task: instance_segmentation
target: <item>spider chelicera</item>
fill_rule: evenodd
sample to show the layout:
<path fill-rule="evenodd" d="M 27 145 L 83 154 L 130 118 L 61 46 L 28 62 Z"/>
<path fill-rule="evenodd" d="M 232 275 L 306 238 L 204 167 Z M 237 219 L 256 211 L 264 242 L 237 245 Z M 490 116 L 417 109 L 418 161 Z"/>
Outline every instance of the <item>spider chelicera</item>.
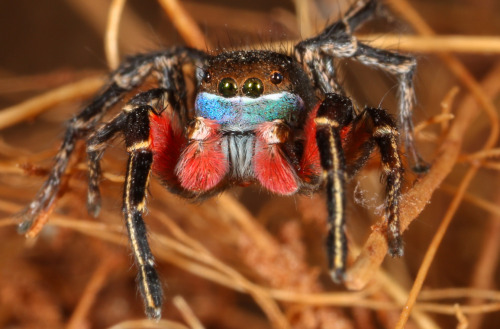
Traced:
<path fill-rule="evenodd" d="M 327 254 L 333 281 L 342 282 L 345 273 L 347 248 L 344 230 L 346 215 L 346 181 L 353 177 L 366 162 L 376 146 L 380 152 L 386 191 L 387 238 L 390 256 L 400 256 L 403 252 L 398 215 L 403 171 L 401 155 L 398 149 L 398 130 L 394 121 L 383 109 L 370 107 L 357 112 L 335 78 L 334 59 L 351 58 L 369 66 L 380 68 L 397 76 L 399 85 L 399 121 L 404 134 L 406 150 L 418 167 L 422 164 L 414 147 L 411 115 L 414 92 L 412 79 L 416 63 L 413 58 L 370 47 L 356 40 L 350 33 L 374 15 L 377 6 L 374 1 L 359 1 L 346 14 L 343 19 L 329 26 L 318 36 L 302 41 L 295 46 L 293 56 L 267 51 L 230 51 L 214 55 L 184 47 L 135 56 L 128 59 L 109 77 L 109 83 L 93 101 L 70 121 L 62 144 L 49 177 L 29 206 L 21 215 L 20 231 L 29 232 L 39 225 L 53 203 L 58 192 L 62 177 L 78 139 L 86 139 L 89 171 L 88 211 L 96 217 L 100 209 L 99 181 L 101 176 L 100 161 L 108 141 L 118 133 L 123 134 L 129 155 L 123 199 L 123 213 L 138 272 L 138 282 L 148 317 L 157 319 L 161 316 L 162 290 L 148 242 L 143 215 L 146 209 L 145 198 L 151 171 L 155 174 L 169 190 L 185 198 L 199 200 L 216 194 L 232 186 L 257 183 L 274 194 L 289 195 L 326 190 L 328 217 Z M 130 99 L 121 112 L 108 122 L 100 124 L 103 115 L 149 77 L 156 78 L 158 87 L 138 94 Z M 194 101 L 188 97 L 184 65 L 194 69 Z"/>

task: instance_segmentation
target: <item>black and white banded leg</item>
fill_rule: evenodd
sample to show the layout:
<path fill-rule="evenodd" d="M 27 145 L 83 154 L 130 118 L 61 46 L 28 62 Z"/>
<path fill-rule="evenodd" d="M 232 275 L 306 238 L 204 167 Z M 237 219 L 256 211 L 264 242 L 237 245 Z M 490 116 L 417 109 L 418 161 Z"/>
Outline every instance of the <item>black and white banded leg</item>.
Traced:
<path fill-rule="evenodd" d="M 383 175 L 386 187 L 385 200 L 385 217 L 387 221 L 387 228 L 388 254 L 394 257 L 398 257 L 403 255 L 403 244 L 400 231 L 399 206 L 404 169 L 398 147 L 398 132 L 395 122 L 385 110 L 378 108 L 365 108 L 361 114 L 354 119 L 350 133 L 353 136 L 367 136 L 367 139 L 360 144 L 353 141 L 354 146 L 346 145 L 346 153 L 357 155 L 352 159 L 348 159 L 347 172 L 349 177 L 353 177 L 365 164 L 369 158 L 375 147 L 377 147 L 381 156 Z"/>
<path fill-rule="evenodd" d="M 336 94 L 327 94 L 325 99 L 320 106 L 315 119 L 316 127 L 316 139 L 320 157 L 320 161 L 323 172 L 323 179 L 325 183 L 327 195 L 328 222 L 327 249 L 328 262 L 331 276 L 334 281 L 338 283 L 344 281 L 346 265 L 347 245 L 345 231 L 345 222 L 346 196 L 345 192 L 346 174 L 346 163 L 342 146 L 341 132 L 342 128 L 346 126 L 352 121 L 354 112 L 351 101 L 346 97 Z"/>
<path fill-rule="evenodd" d="M 100 211 L 101 205 L 101 199 L 99 186 L 101 175 L 101 168 L 100 161 L 104 153 L 108 141 L 112 139 L 117 133 L 123 131 L 126 121 L 126 116 L 120 113 L 94 133 L 90 135 L 87 141 L 87 157 L 88 173 L 89 177 L 88 181 L 87 206 L 88 211 L 93 217 L 97 217 Z"/>
<path fill-rule="evenodd" d="M 139 106 L 149 106 L 155 109 L 156 113 L 160 113 L 166 109 L 167 105 L 167 99 L 172 99 L 175 92 L 161 88 L 157 88 L 137 95 L 128 102 L 123 111 L 88 137 L 87 142 L 88 168 L 89 178 L 89 182 L 87 198 L 87 207 L 90 214 L 97 218 L 101 204 L 101 200 L 99 188 L 99 184 L 101 176 L 100 160 L 108 144 L 107 142 L 118 132 L 125 132 L 127 115 L 127 110 Z M 175 103 L 176 107 L 172 106 L 172 109 L 176 109 L 179 103 Z"/>
<path fill-rule="evenodd" d="M 126 121 L 125 128 L 126 133 L 125 138 L 126 145 L 129 156 L 125 183 L 123 211 L 129 237 L 135 261 L 138 268 L 137 281 L 144 301 L 146 314 L 150 318 L 157 319 L 161 318 L 162 292 L 161 283 L 154 266 L 154 259 L 148 243 L 146 227 L 142 216 L 146 208 L 146 195 L 150 177 L 153 158 L 149 137 L 149 115 L 153 109 L 149 106 L 140 106 L 131 109 Z"/>
<path fill-rule="evenodd" d="M 83 138 L 95 125 L 97 120 L 111 107 L 119 101 L 126 90 L 113 82 L 80 113 L 69 121 L 63 142 L 54 160 L 54 164 L 48 178 L 44 183 L 37 193 L 35 197 L 28 207 L 22 211 L 19 215 L 22 221 L 19 225 L 18 230 L 21 233 L 29 233 L 39 218 L 43 217 L 54 201 L 56 197 L 60 187 L 62 177 L 65 171 L 72 153 L 78 140 Z"/>
<path fill-rule="evenodd" d="M 140 85 L 149 76 L 154 72 L 160 86 L 172 90 L 171 96 L 175 94 L 174 90 L 179 91 L 179 87 L 184 88 L 181 66 L 186 63 L 191 63 L 197 68 L 201 67 L 206 58 L 205 53 L 189 48 L 178 48 L 164 52 L 160 52 L 132 57 L 127 60 L 110 76 L 108 84 L 98 96 L 76 116 L 69 121 L 63 142 L 54 160 L 54 165 L 47 179 L 27 208 L 18 215 L 21 219 L 18 229 L 21 233 L 29 233 L 36 227 L 35 223 L 46 214 L 56 197 L 60 187 L 61 180 L 77 141 L 86 137 L 95 127 L 105 113 L 123 98 L 125 94 Z M 179 103 L 185 104 L 185 91 L 181 91 L 176 98 L 172 96 L 172 103 L 175 99 Z M 90 207 L 92 213 L 97 213 L 98 207 Z M 176 83 L 183 84 L 177 87 Z"/>
<path fill-rule="evenodd" d="M 353 31 L 374 16 L 378 4 L 373 0 L 369 1 L 358 1 L 346 14 L 343 19 L 327 27 L 320 35 L 303 41 L 295 47 L 295 55 L 298 61 L 303 63 L 305 69 L 317 87 L 327 93 L 333 92 L 343 94 L 344 93 L 336 78 L 334 59 L 343 58 L 351 58 L 365 65 L 379 68 L 397 77 L 398 81 L 399 101 L 399 119 L 401 128 L 404 133 L 405 146 L 408 154 L 411 158 L 415 172 L 425 172 L 429 167 L 420 157 L 415 146 L 412 116 L 415 96 L 414 92 L 413 77 L 416 65 L 416 61 L 413 57 L 401 55 L 396 53 L 371 47 L 360 42 L 352 35 Z"/>
<path fill-rule="evenodd" d="M 372 17 L 377 7 L 376 1 L 357 1 L 349 10 L 340 21 L 335 22 L 329 26 L 320 34 L 315 37 L 302 41 L 295 46 L 295 56 L 298 61 L 303 64 L 305 70 L 316 87 L 320 89 L 325 93 L 335 93 L 344 95 L 344 90 L 337 80 L 337 77 L 334 59 L 339 58 L 350 58 L 357 52 L 357 40 L 351 35 L 354 30 Z"/>
<path fill-rule="evenodd" d="M 150 139 L 150 115 L 158 115 L 165 109 L 168 92 L 163 89 L 154 89 L 135 96 L 124 108 L 121 113 L 90 136 L 87 142 L 87 148 L 89 163 L 89 193 L 88 204 L 91 211 L 99 208 L 99 193 L 98 184 L 100 173 L 100 167 L 99 163 L 108 141 L 118 132 L 122 132 L 125 138 L 126 148 L 129 155 L 123 200 L 123 213 L 135 261 L 138 268 L 138 275 L 137 280 L 144 302 L 147 316 L 158 320 L 161 316 L 162 294 L 161 283 L 154 266 L 154 258 L 149 247 L 146 228 L 143 217 L 146 207 L 146 196 L 153 158 Z"/>
<path fill-rule="evenodd" d="M 404 133 L 404 143 L 406 151 L 412 162 L 414 171 L 418 173 L 422 173 L 427 171 L 429 166 L 419 155 L 415 145 L 414 136 L 414 128 L 412 116 L 415 97 L 413 79 L 416 66 L 416 60 L 411 57 L 401 55 L 387 51 L 378 49 L 359 43 L 358 49 L 354 58 L 366 65 L 377 67 L 396 76 L 398 80 L 399 100 L 399 120 L 400 128 Z"/>
<path fill-rule="evenodd" d="M 328 217 L 328 229 L 327 244 L 328 260 L 331 276 L 335 282 L 343 282 L 346 266 L 347 244 L 345 233 L 345 213 L 346 203 L 345 190 L 346 180 L 354 176 L 364 165 L 369 158 L 375 147 L 379 148 L 386 186 L 385 211 L 387 226 L 388 253 L 392 256 L 403 256 L 403 245 L 400 232 L 399 209 L 403 172 L 401 157 L 398 148 L 398 132 L 394 121 L 385 110 L 374 108 L 365 108 L 361 114 L 355 117 L 354 110 L 351 101 L 346 97 L 336 94 L 328 94 L 318 110 L 315 121 L 316 125 L 316 137 L 327 195 Z M 350 125 L 349 135 L 343 142 L 341 130 Z M 359 138 L 363 139 L 360 143 Z"/>

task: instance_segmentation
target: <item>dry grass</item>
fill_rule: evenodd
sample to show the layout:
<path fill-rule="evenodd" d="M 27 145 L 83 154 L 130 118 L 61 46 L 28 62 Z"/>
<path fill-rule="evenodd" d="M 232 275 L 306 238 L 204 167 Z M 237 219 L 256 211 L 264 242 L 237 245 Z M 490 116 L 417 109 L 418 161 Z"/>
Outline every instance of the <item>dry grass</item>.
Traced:
<path fill-rule="evenodd" d="M 495 328 L 500 321 L 499 263 L 500 237 L 498 118 L 500 83 L 500 62 L 490 55 L 500 52 L 499 26 L 494 23 L 500 8 L 494 1 L 420 2 L 413 7 L 404 0 L 385 1 L 402 23 L 392 24 L 409 34 L 372 34 L 388 22 L 384 21 L 360 32 L 360 38 L 373 41 L 374 45 L 421 53 L 417 81 L 419 105 L 416 113 L 421 148 L 432 165 L 430 172 L 421 178 L 407 174 L 407 187 L 403 197 L 402 222 L 405 230 L 406 254 L 402 260 L 386 259 L 386 245 L 376 208 L 380 200 L 372 197 L 380 192 L 378 166 L 370 165 L 361 173 L 359 183 L 353 183 L 348 229 L 351 261 L 346 287 L 361 291 L 348 291 L 331 283 L 326 274 L 323 245 L 326 213 L 323 196 L 286 198 L 273 197 L 255 189 L 235 190 L 200 204 L 190 204 L 166 192 L 156 181 L 151 184 L 148 217 L 150 239 L 166 289 L 164 319 L 156 324 L 142 319 L 142 306 L 134 284 L 134 273 L 119 209 L 125 157 L 119 145 L 112 147 L 104 161 L 103 210 L 97 221 L 85 213 L 86 174 L 83 155 L 77 156 L 68 174 L 62 195 L 38 238 L 26 240 L 15 233 L 14 214 L 27 204 L 47 174 L 65 120 L 82 105 L 77 101 L 91 96 L 101 85 L 105 69 L 102 59 L 58 72 L 61 65 L 55 60 L 37 69 L 48 73 L 23 76 L 22 65 L 30 61 L 29 54 L 0 61 L 0 130 L 0 215 L 0 328 L 194 328 Z M 183 42 L 201 49 L 213 49 L 210 45 L 226 47 L 259 47 L 290 48 L 283 38 L 294 40 L 312 34 L 343 5 L 331 5 L 328 15 L 308 1 L 277 1 L 273 7 L 265 1 L 255 1 L 252 9 L 232 4 L 166 0 L 157 2 L 109 1 L 59 0 L 78 19 L 75 26 L 106 41 L 101 50 L 97 44 L 92 51 L 114 68 L 121 59 L 119 52 L 140 51 L 156 42 L 168 45 Z M 378 104 L 395 82 L 376 72 L 356 68 L 346 72 L 346 84 L 361 103 Z M 89 47 L 78 43 L 89 40 L 68 26 L 68 36 L 82 38 L 61 47 Z M 465 23 L 483 16 L 482 29 Z M 382 106 L 394 109 L 394 95 L 389 95 Z M 102 69 L 102 74 L 87 75 L 88 69 Z M 47 29 L 63 22 L 47 20 Z"/>

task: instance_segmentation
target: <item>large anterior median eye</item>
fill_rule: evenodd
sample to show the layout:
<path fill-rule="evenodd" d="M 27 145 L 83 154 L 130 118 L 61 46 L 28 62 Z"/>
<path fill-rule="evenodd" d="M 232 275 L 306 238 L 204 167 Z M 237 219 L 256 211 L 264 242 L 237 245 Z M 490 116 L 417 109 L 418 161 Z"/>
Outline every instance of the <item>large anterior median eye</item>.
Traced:
<path fill-rule="evenodd" d="M 243 91 L 246 96 L 255 98 L 260 96 L 263 92 L 264 90 L 264 86 L 261 80 L 257 78 L 250 78 L 245 81 L 245 82 L 243 86 Z"/>
<path fill-rule="evenodd" d="M 225 97 L 231 97 L 237 94 L 237 86 L 236 81 L 232 78 L 226 77 L 221 80 L 218 86 L 218 90 L 221 95 Z"/>

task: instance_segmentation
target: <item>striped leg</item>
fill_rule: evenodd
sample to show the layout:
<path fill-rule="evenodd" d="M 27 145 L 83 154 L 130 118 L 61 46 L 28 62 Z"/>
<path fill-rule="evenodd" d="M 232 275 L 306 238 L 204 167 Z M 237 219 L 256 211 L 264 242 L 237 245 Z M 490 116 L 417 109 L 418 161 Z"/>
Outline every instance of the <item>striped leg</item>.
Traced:
<path fill-rule="evenodd" d="M 426 172 L 430 167 L 420 156 L 415 145 L 414 137 L 413 112 L 415 97 L 413 78 L 416 66 L 416 62 L 415 58 L 401 55 L 396 53 L 378 49 L 359 43 L 358 48 L 354 56 L 355 59 L 366 65 L 379 68 L 396 76 L 398 80 L 399 100 L 399 120 L 400 126 L 404 134 L 404 142 L 406 151 L 412 162 L 414 171 L 418 173 Z"/>
<path fill-rule="evenodd" d="M 89 166 L 89 183 L 88 206 L 91 213 L 97 215 L 100 207 L 100 195 L 98 185 L 101 171 L 99 162 L 104 152 L 108 140 L 118 132 L 123 132 L 127 149 L 129 156 L 125 183 L 123 212 L 135 261 L 138 268 L 138 284 L 144 301 L 147 316 L 158 320 L 161 315 L 162 293 L 161 284 L 154 266 L 154 258 L 148 244 L 146 227 L 142 217 L 146 207 L 146 193 L 152 165 L 153 157 L 150 142 L 150 121 L 149 116 L 158 114 L 165 109 L 168 92 L 163 89 L 154 89 L 137 95 L 126 105 L 121 113 L 90 136 L 87 142 L 87 147 Z"/>
<path fill-rule="evenodd" d="M 126 133 L 126 123 L 128 112 L 138 106 L 150 106 L 158 113 L 164 110 L 167 105 L 166 100 L 171 92 L 161 88 L 157 88 L 137 95 L 128 103 L 122 112 L 91 135 L 89 137 L 87 141 L 88 166 L 89 174 L 89 183 L 87 199 L 87 207 L 90 214 L 96 218 L 100 210 L 101 202 L 99 184 L 101 173 L 100 160 L 108 144 L 107 142 L 118 132 L 122 131 Z"/>
<path fill-rule="evenodd" d="M 149 181 L 153 159 L 153 153 L 150 147 L 150 127 L 149 116 L 153 108 L 148 105 L 137 105 L 133 107 L 128 105 L 124 110 L 127 116 L 124 129 L 126 146 L 129 154 L 125 183 L 123 211 L 129 237 L 135 261 L 138 268 L 138 275 L 137 280 L 145 305 L 146 314 L 150 318 L 159 319 L 161 315 L 162 293 L 161 283 L 154 267 L 154 259 L 148 243 L 146 227 L 142 216 L 146 208 L 146 192 Z"/>
<path fill-rule="evenodd" d="M 352 57 L 357 49 L 357 41 L 351 35 L 352 31 L 359 27 L 373 16 L 377 7 L 376 1 L 371 0 L 369 1 L 357 1 L 348 11 L 343 18 L 327 27 L 322 33 L 315 37 L 303 41 L 297 44 L 295 48 L 295 56 L 299 62 L 303 64 L 305 70 L 317 88 L 319 88 L 325 93 L 333 93 L 344 94 L 342 86 L 337 82 L 334 62 L 334 58 Z"/>
<path fill-rule="evenodd" d="M 349 150 L 350 146 L 346 146 L 346 152 L 356 154 L 356 157 L 348 165 L 348 175 L 352 177 L 367 161 L 374 147 L 377 146 L 381 155 L 381 159 L 386 187 L 386 215 L 388 229 L 387 233 L 387 237 L 389 248 L 388 253 L 394 257 L 403 255 L 403 245 L 400 233 L 399 208 L 399 204 L 401 193 L 401 188 L 404 170 L 403 171 L 401 156 L 398 149 L 398 133 L 395 122 L 384 109 L 370 108 L 366 108 L 354 121 L 352 125 L 351 135 L 353 140 L 367 134 L 369 138 L 363 143 L 357 146 L 358 150 Z"/>
<path fill-rule="evenodd" d="M 92 216 L 97 217 L 99 213 L 101 205 L 101 200 L 99 188 L 99 183 L 101 175 L 101 170 L 100 161 L 107 145 L 108 141 L 113 138 L 116 133 L 123 131 L 126 120 L 126 117 L 122 112 L 90 136 L 87 141 L 87 147 L 88 167 L 89 181 L 87 197 L 87 207 L 88 211 Z"/>
<path fill-rule="evenodd" d="M 18 231 L 21 233 L 25 233 L 29 236 L 35 236 L 44 224 L 42 219 L 46 219 L 46 215 L 55 199 L 60 188 L 61 180 L 77 141 L 83 137 L 89 129 L 95 126 L 96 120 L 102 116 L 108 109 L 119 101 L 126 90 L 120 87 L 114 82 L 110 86 L 78 115 L 69 121 L 63 142 L 54 160 L 54 165 L 48 178 L 37 193 L 33 201 L 19 215 L 23 221 L 19 224 Z"/>
<path fill-rule="evenodd" d="M 348 98 L 335 94 L 327 94 L 325 99 L 319 108 L 315 119 L 316 127 L 316 139 L 318 148 L 320 155 L 320 161 L 323 172 L 323 176 L 326 186 L 327 197 L 328 219 L 327 254 L 331 277 L 336 282 L 343 282 L 346 265 L 347 243 L 345 233 L 345 217 L 346 200 L 345 196 L 346 164 L 344 154 L 342 147 L 341 130 L 351 122 L 353 117 L 353 107 L 351 102 Z"/>

